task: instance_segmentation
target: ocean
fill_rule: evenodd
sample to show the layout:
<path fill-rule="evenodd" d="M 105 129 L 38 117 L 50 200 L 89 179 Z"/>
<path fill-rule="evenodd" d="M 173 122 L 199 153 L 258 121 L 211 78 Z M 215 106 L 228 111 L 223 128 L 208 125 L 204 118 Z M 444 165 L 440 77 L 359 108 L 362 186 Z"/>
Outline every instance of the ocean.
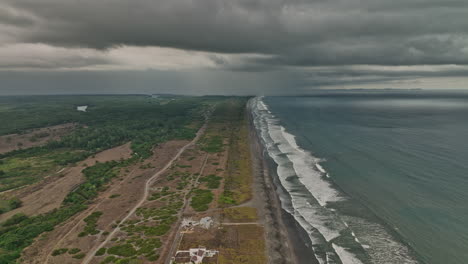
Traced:
<path fill-rule="evenodd" d="M 397 263 L 459 264 L 468 262 L 468 93 L 451 93 L 418 91 L 374 92 L 332 92 L 300 97 L 256 97 L 250 102 L 255 125 L 262 139 L 267 155 L 275 162 L 279 188 L 284 191 L 279 192 L 282 208 L 292 216 L 307 234 L 304 243 L 312 250 L 319 263 L 363 264 L 368 263 Z"/>

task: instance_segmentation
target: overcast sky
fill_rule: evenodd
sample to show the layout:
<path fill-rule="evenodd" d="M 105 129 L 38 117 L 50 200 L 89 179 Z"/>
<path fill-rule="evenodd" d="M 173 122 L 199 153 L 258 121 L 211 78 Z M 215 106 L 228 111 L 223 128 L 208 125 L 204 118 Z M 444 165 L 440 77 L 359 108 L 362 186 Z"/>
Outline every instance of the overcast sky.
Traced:
<path fill-rule="evenodd" d="M 468 88 L 468 0 L 142 0 L 0 0 L 0 94 L 85 93 L 174 93 L 197 94 L 283 94 L 306 93 L 314 89 L 347 88 Z"/>

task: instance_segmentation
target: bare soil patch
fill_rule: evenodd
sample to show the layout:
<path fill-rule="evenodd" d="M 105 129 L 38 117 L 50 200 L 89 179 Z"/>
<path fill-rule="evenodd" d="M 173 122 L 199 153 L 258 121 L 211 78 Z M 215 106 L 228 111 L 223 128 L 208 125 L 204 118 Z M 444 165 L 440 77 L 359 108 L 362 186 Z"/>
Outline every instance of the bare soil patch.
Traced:
<path fill-rule="evenodd" d="M 156 249 L 156 255 L 162 256 L 157 259 L 156 263 L 162 263 L 163 258 L 171 244 L 174 234 L 174 228 L 178 226 L 174 224 L 179 216 L 174 216 L 164 219 L 170 219 L 175 217 L 175 219 L 169 223 L 170 230 L 161 235 L 150 235 L 144 231 L 130 231 L 135 227 L 143 226 L 150 227 L 157 227 L 168 223 L 162 223 L 156 215 L 163 210 L 172 209 L 182 204 L 187 193 L 195 185 L 194 181 L 201 169 L 205 159 L 205 156 L 203 152 L 198 151 L 196 147 L 191 147 L 186 149 L 176 162 L 165 172 L 156 179 L 151 186 L 150 193 L 148 199 L 127 222 L 123 223 L 121 229 L 113 239 L 104 247 L 109 248 L 127 243 L 136 243 L 133 241 L 143 241 L 151 239 L 159 239 L 161 246 Z M 98 263 L 110 255 L 105 255 L 93 258 L 90 263 Z M 145 263 L 154 263 L 142 255 L 137 254 L 137 257 Z"/>
<path fill-rule="evenodd" d="M 0 154 L 6 153 L 14 150 L 27 148 L 44 145 L 51 140 L 57 140 L 74 130 L 78 125 L 74 123 L 67 123 L 65 124 L 51 126 L 42 128 L 34 129 L 28 132 L 21 134 L 11 134 L 0 136 Z"/>
<path fill-rule="evenodd" d="M 163 167 L 177 152 L 188 141 L 171 141 L 161 144 L 155 148 L 153 156 L 143 162 L 122 169 L 118 177 L 112 180 L 106 191 L 102 192 L 92 205 L 86 210 L 77 215 L 54 230 L 45 234 L 35 241 L 35 243 L 24 251 L 23 255 L 24 263 L 80 263 L 82 259 L 75 259 L 68 253 L 57 256 L 51 256 L 52 250 L 63 248 L 78 248 L 85 253 L 106 238 L 106 233 L 112 230 L 116 225 L 138 201 L 141 197 L 146 180 Z M 99 212 L 103 214 L 98 218 L 96 228 L 100 233 L 93 235 L 79 236 L 86 224 L 83 220 L 93 212 Z M 103 162 L 107 159 L 112 158 L 120 159 L 120 156 L 109 152 L 102 155 L 96 155 L 95 160 L 89 160 L 89 165 L 96 161 Z"/>
<path fill-rule="evenodd" d="M 74 166 L 64 168 L 53 174 L 47 177 L 42 181 L 36 184 L 12 191 L 3 195 L 7 197 L 19 197 L 23 203 L 21 207 L 0 215 L 0 223 L 13 215 L 19 213 L 23 213 L 27 215 L 35 215 L 48 212 L 59 207 L 66 195 L 84 181 L 82 171 L 86 166 L 95 164 L 97 162 L 104 162 L 129 158 L 132 152 L 130 146 L 130 142 L 126 144 L 110 149 L 101 152 L 78 163 Z"/>

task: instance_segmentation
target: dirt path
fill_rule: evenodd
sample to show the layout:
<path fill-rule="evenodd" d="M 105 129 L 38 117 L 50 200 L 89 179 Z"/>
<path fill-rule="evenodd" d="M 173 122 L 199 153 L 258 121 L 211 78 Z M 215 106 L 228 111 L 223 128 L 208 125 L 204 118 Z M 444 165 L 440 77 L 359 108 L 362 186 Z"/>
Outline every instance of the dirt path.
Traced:
<path fill-rule="evenodd" d="M 163 173 L 169 168 L 171 167 L 173 163 L 177 160 L 184 151 L 191 146 L 196 143 L 202 134 L 206 126 L 206 123 L 197 133 L 196 137 L 190 142 L 179 150 L 179 152 L 160 170 L 147 180 L 145 184 L 144 193 L 140 200 L 121 221 L 119 225 L 111 232 L 103 242 L 96 246 L 91 249 L 87 254 L 82 263 L 84 264 L 88 264 L 92 259 L 98 250 L 110 241 L 117 232 L 120 231 L 120 225 L 133 215 L 137 209 L 146 201 L 148 196 L 150 187 L 154 180 L 155 180 Z"/>
<path fill-rule="evenodd" d="M 69 229 L 69 230 L 66 234 L 62 236 L 60 240 L 57 241 L 53 247 L 51 247 L 51 251 L 48 253 L 46 258 L 45 263 L 50 263 L 49 258 L 51 257 L 52 249 L 57 248 L 70 234 L 74 232 L 77 227 L 79 227 L 83 218 L 88 215 L 101 205 L 101 203 L 104 199 L 102 201 L 95 204 L 84 211 L 85 212 L 83 212 L 79 214 L 83 216 L 78 218 L 75 225 Z M 135 171 L 135 169 L 134 169 L 130 172 L 129 176 L 132 176 Z M 123 183 L 121 182 L 118 184 L 120 185 Z M 107 191 L 110 192 L 110 191 L 111 190 Z M 99 236 L 101 235 L 100 233 Z"/>
<path fill-rule="evenodd" d="M 178 215 L 178 220 L 176 224 L 176 229 L 174 230 L 175 234 L 175 238 L 173 239 L 165 260 L 164 263 L 170 263 L 172 257 L 177 249 L 179 242 L 181 239 L 181 225 L 182 217 L 184 213 L 186 210 L 188 203 L 190 200 L 187 196 L 189 192 L 190 191 L 186 191 L 184 198 L 184 204 Z M 206 165 L 208 160 L 208 154 L 206 154 L 206 156 L 197 178 L 193 181 L 195 184 L 199 183 L 199 179 L 203 174 Z M 191 188 L 193 188 L 197 187 L 196 185 Z M 164 255 L 163 253 L 162 256 Z"/>
<path fill-rule="evenodd" d="M 15 196 L 21 199 L 22 203 L 21 207 L 15 209 L 0 215 L 0 223 L 19 213 L 23 213 L 30 216 L 46 213 L 60 207 L 62 202 L 69 193 L 83 182 L 85 178 L 82 172 L 88 165 L 92 165 L 98 162 L 105 162 L 115 160 L 126 159 L 131 157 L 131 152 L 130 142 L 122 145 L 100 152 L 74 165 L 70 165 L 44 177 L 41 181 L 30 185 L 24 186 L 8 194 L 10 197 Z"/>

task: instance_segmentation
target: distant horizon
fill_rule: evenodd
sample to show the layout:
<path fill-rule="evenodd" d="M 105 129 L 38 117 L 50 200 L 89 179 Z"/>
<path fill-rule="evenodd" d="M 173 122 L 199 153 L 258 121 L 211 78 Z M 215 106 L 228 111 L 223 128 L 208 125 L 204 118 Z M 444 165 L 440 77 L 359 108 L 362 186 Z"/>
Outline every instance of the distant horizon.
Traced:
<path fill-rule="evenodd" d="M 33 96 L 151 96 L 155 95 L 170 96 L 176 96 L 199 97 L 207 96 L 226 97 L 244 97 L 253 96 L 251 97 L 260 96 L 302 96 L 315 95 L 318 93 L 349 92 L 373 92 L 377 93 L 394 92 L 423 92 L 446 93 L 454 92 L 457 93 L 468 93 L 468 90 L 460 88 L 458 89 L 435 89 L 413 88 L 382 88 L 378 89 L 362 88 L 345 88 L 341 89 L 316 89 L 309 91 L 306 93 L 290 94 L 286 93 L 282 94 L 214 94 L 216 93 L 208 94 L 193 94 L 171 93 L 157 93 L 159 92 L 147 93 L 143 92 L 139 93 L 132 92 L 132 93 L 119 92 L 109 93 L 50 93 L 6 94 L 0 94 L 0 97 L 10 97 Z"/>

